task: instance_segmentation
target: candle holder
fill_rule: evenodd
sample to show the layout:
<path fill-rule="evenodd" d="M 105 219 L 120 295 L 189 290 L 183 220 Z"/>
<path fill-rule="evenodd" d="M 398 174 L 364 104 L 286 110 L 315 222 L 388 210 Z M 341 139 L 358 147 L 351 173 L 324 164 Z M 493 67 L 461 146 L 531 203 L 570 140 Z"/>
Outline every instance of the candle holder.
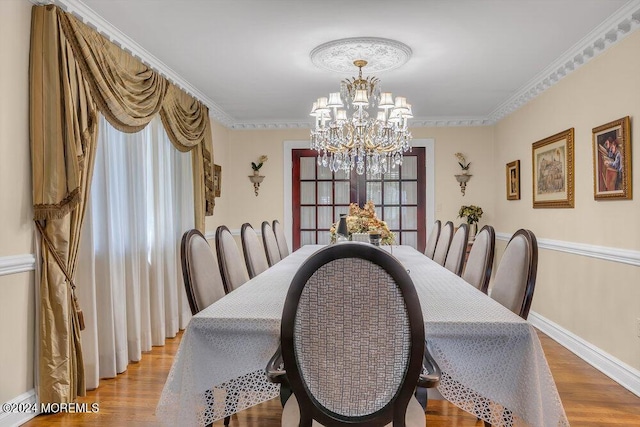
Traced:
<path fill-rule="evenodd" d="M 460 186 L 463 197 L 465 194 L 466 188 L 466 184 L 470 179 L 473 176 L 469 174 L 458 174 L 460 175 L 455 175 L 456 180 L 458 181 Z"/>
<path fill-rule="evenodd" d="M 257 197 L 259 193 L 259 188 L 265 177 L 266 176 L 259 175 L 259 171 L 254 171 L 253 175 L 249 176 L 248 175 L 249 180 L 253 183 L 255 196 Z"/>

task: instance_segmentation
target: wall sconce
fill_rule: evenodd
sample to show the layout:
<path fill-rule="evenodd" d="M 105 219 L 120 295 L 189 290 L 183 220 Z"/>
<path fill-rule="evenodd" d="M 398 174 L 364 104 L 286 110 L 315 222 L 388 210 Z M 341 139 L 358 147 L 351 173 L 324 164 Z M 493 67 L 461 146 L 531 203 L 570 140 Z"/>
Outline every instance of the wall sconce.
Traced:
<path fill-rule="evenodd" d="M 266 176 L 259 175 L 259 171 L 254 171 L 254 174 L 248 177 L 253 184 L 254 186 L 254 192 L 256 197 L 258 196 L 260 184 L 261 184 L 265 177 Z"/>
<path fill-rule="evenodd" d="M 465 194 L 466 188 L 466 184 L 470 179 L 473 175 L 465 174 L 457 174 L 459 175 L 455 175 L 456 180 L 458 181 L 460 186 L 463 197 Z"/>
<path fill-rule="evenodd" d="M 253 175 L 249 176 L 248 177 L 254 186 L 254 192 L 256 197 L 258 196 L 259 188 L 265 177 L 265 176 L 260 175 L 260 170 L 265 162 L 269 159 L 266 155 L 262 155 L 258 160 L 258 163 L 252 162 L 251 161 L 251 165 L 253 170 Z"/>

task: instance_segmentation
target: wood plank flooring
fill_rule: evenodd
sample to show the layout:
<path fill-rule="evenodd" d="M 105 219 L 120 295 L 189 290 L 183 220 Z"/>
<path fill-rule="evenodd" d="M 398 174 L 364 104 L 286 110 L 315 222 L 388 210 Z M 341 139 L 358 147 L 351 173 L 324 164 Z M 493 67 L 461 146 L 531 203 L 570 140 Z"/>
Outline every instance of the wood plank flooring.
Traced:
<path fill-rule="evenodd" d="M 54 426 L 82 426 L 86 425 L 109 426 L 158 426 L 154 411 L 180 341 L 181 335 L 174 339 L 168 339 L 165 347 L 156 347 L 138 363 L 130 364 L 128 370 L 114 379 L 102 380 L 97 390 L 88 392 L 87 396 L 79 399 L 80 403 L 99 403 L 100 412 L 91 414 L 67 414 L 41 415 L 23 425 L 29 427 Z M 625 389 L 540 332 L 540 338 L 559 391 L 567 415 L 572 426 L 589 427 L 620 426 L 640 426 L 640 398 Z M 445 401 L 429 401 L 427 412 L 427 426 L 432 427 L 448 427 L 483 426 L 475 418 Z M 232 427 L 279 427 L 281 407 L 276 399 L 256 406 L 233 416 L 231 423 Z M 221 421 L 214 426 L 223 426 Z"/>

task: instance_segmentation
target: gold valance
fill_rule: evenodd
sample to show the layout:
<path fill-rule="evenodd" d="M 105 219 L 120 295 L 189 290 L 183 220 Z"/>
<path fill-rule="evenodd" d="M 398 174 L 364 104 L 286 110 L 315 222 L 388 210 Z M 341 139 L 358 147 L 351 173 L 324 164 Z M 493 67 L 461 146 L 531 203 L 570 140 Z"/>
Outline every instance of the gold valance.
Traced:
<path fill-rule="evenodd" d="M 205 105 L 71 15 L 52 5 L 32 7 L 30 65 L 30 136 L 32 160 L 34 216 L 43 238 L 41 246 L 42 258 L 38 308 L 39 312 L 38 396 L 39 402 L 69 402 L 85 392 L 80 333 L 79 309 L 74 293 L 74 280 L 81 229 L 92 176 L 98 128 L 97 114 L 102 113 L 114 127 L 125 132 L 138 132 L 159 113 L 171 141 L 179 150 L 192 152 L 194 181 L 195 225 L 204 232 L 204 215 L 213 213 L 212 152 L 211 129 L 208 109 Z"/>

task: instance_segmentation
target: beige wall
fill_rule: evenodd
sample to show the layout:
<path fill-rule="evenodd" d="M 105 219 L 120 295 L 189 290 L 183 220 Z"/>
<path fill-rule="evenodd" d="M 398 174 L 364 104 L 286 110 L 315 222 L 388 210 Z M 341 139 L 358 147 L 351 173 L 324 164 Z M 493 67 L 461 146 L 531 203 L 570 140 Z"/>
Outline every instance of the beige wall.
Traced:
<path fill-rule="evenodd" d="M 237 229 L 245 222 L 249 222 L 257 229 L 264 220 L 278 219 L 283 221 L 284 186 L 283 155 L 284 141 L 309 141 L 309 130 L 303 128 L 297 130 L 235 130 L 229 132 L 228 158 L 232 167 L 223 168 L 223 198 L 232 194 L 226 215 L 227 225 L 230 229 Z M 446 128 L 415 128 L 411 130 L 416 139 L 435 138 L 436 204 L 436 218 L 451 220 L 457 224 L 462 220 L 456 218 L 460 206 L 464 204 L 476 204 L 486 208 L 486 215 L 482 221 L 492 222 L 493 213 L 490 207 L 494 202 L 492 193 L 482 190 L 489 187 L 492 181 L 493 155 L 493 129 L 489 127 L 472 127 Z M 454 153 L 463 152 L 472 163 L 471 172 L 474 176 L 468 184 L 466 196 L 462 196 L 459 185 L 453 176 L 461 171 Z M 260 171 L 266 177 L 261 185 L 258 198 L 254 195 L 253 186 L 247 177 L 252 174 L 251 162 L 257 160 L 264 153 L 270 158 Z"/>
<path fill-rule="evenodd" d="M 32 225 L 30 157 L 28 123 L 28 97 L 29 37 L 31 4 L 24 0 L 1 0 L 0 5 L 0 51 L 2 55 L 0 73 L 0 257 L 18 256 L 33 253 L 32 240 L 33 229 Z M 33 388 L 34 300 L 34 281 L 32 271 L 0 276 L 0 384 L 0 402 L 5 402 Z"/>
<path fill-rule="evenodd" d="M 497 231 L 511 233 L 520 228 L 530 228 L 538 238 L 640 251 L 640 170 L 640 151 L 634 146 L 632 162 L 636 167 L 633 183 L 635 190 L 634 200 L 614 201 L 594 201 L 593 194 L 592 128 L 629 115 L 632 122 L 632 133 L 640 113 L 640 32 L 636 32 L 562 80 L 550 89 L 495 125 L 496 167 L 493 175 L 497 217 L 495 223 Z M 637 336 L 637 320 L 640 316 L 640 272 L 638 267 L 542 249 L 540 253 L 537 286 L 531 309 L 637 369 L 640 369 L 640 340 Z M 531 143 L 572 127 L 575 129 L 575 209 L 532 209 Z M 522 200 L 507 202 L 505 194 L 504 164 L 521 159 L 521 182 Z"/>

